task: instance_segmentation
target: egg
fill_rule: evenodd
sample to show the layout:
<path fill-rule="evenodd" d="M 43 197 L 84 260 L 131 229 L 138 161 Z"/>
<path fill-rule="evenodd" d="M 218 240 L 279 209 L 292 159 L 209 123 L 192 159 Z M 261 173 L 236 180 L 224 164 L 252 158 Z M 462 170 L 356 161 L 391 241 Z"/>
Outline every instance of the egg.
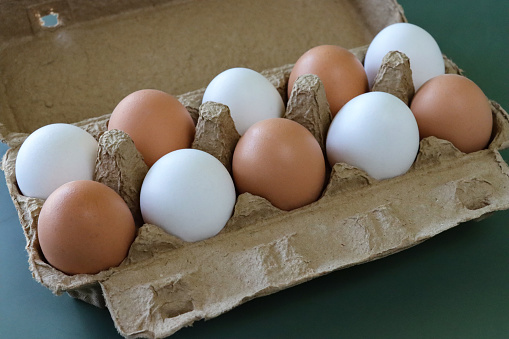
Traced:
<path fill-rule="evenodd" d="M 188 242 L 200 241 L 214 236 L 221 231 L 232 214 L 236 199 L 234 183 L 229 173 L 222 163 L 211 155 L 203 151 L 194 149 L 182 149 L 170 153 L 159 159 L 149 170 L 142 184 L 140 195 L 140 205 L 143 218 L 146 223 L 154 224 L 167 232 Z"/>
<path fill-rule="evenodd" d="M 265 198 L 275 206 L 283 210 L 292 210 L 310 204 L 319 198 L 324 184 L 325 176 L 325 160 L 321 149 L 315 138 L 306 128 L 294 121 L 283 118 L 274 118 L 261 121 L 250 127 L 238 142 L 234 151 L 232 163 L 232 170 L 235 184 L 239 193 L 247 192 Z"/>
<path fill-rule="evenodd" d="M 17 155 L 15 167 L 16 180 L 21 193 L 26 196 L 45 199 L 58 187 L 68 182 L 76 180 L 92 180 L 94 172 L 98 148 L 98 142 L 89 133 L 74 125 L 58 123 L 44 126 L 38 129 L 28 136 L 21 146 Z"/>
<path fill-rule="evenodd" d="M 398 51 L 403 53 L 409 58 L 413 81 L 415 90 L 418 90 L 422 84 L 431 78 L 445 73 L 445 67 L 441 51 L 436 41 L 427 31 L 416 25 L 408 23 L 396 23 L 386 27 L 377 34 L 370 44 L 367 50 L 364 61 L 364 65 L 369 82 L 370 89 L 373 86 L 374 80 L 381 65 L 383 57 L 390 51 Z"/>
<path fill-rule="evenodd" d="M 143 89 L 130 94 L 120 101 L 113 111 L 108 124 L 108 130 L 116 129 L 121 130 L 129 135 L 148 166 L 152 166 L 160 157 L 174 150 L 191 147 L 195 133 L 194 122 L 186 109 L 175 97 L 162 91 L 151 89 Z"/>
<path fill-rule="evenodd" d="M 331 165 L 341 162 L 360 168 L 376 179 L 386 179 L 401 175 L 408 171 L 415 159 L 419 148 L 419 133 L 417 123 L 408 106 L 402 101 L 393 95 L 383 92 L 370 92 L 361 95 L 351 100 L 341 109 L 333 120 L 329 128 L 326 141 L 326 149 L 328 160 Z"/>
<path fill-rule="evenodd" d="M 410 107 L 417 121 L 421 138 L 433 136 L 450 141 L 457 148 L 463 152 L 468 153 L 480 150 L 486 147 L 491 137 L 493 122 L 490 103 L 481 89 L 472 81 L 465 77 L 454 74 L 448 74 L 435 77 L 426 82 L 415 94 Z"/>
<path fill-rule="evenodd" d="M 253 70 L 245 68 L 232 68 L 222 72 L 213 79 L 207 86 L 203 96 L 202 103 L 209 101 L 220 103 L 228 106 L 232 118 L 239 134 L 243 135 L 248 128 L 255 123 L 262 120 L 272 118 L 282 117 L 284 113 L 285 109 L 284 103 L 279 93 L 269 80 L 259 73 Z"/>
<path fill-rule="evenodd" d="M 66 183 L 53 192 L 44 203 L 39 216 L 37 230 L 40 246 L 45 259 L 55 268 L 69 275 L 80 274 L 94 274 L 112 267 L 118 266 L 125 258 L 136 234 L 136 227 L 130 211 L 123 199 L 113 190 L 105 185 L 94 181 L 86 180 L 80 180 Z"/>
<path fill-rule="evenodd" d="M 290 96 L 294 83 L 299 76 L 306 74 L 314 74 L 318 76 L 323 83 L 332 116 L 334 116 L 344 104 L 356 96 L 369 91 L 367 77 L 362 64 L 351 52 L 346 49 L 339 46 L 331 45 L 321 45 L 313 48 L 304 53 L 296 62 L 291 72 L 288 83 L 288 96 Z"/>

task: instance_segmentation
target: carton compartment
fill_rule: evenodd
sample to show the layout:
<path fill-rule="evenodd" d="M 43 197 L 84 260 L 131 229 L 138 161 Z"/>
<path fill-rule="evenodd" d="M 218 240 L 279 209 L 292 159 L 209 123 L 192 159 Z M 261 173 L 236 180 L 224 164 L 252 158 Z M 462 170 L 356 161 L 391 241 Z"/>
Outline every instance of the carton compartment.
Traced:
<path fill-rule="evenodd" d="M 197 243 L 186 243 L 166 233 L 156 226 L 147 224 L 141 227 L 127 257 L 121 265 L 94 275 L 67 276 L 45 263 L 37 238 L 37 220 L 43 200 L 21 196 L 16 184 L 14 167 L 17 150 L 27 134 L 19 134 L 17 146 L 7 151 L 3 163 L 8 186 L 25 232 L 30 265 L 34 278 L 57 294 L 64 292 L 100 307 L 107 306 L 120 333 L 124 335 L 154 337 L 167 336 L 197 320 L 212 318 L 255 297 L 266 295 L 333 271 L 383 257 L 415 245 L 460 223 L 509 206 L 509 170 L 497 150 L 507 145 L 509 126 L 507 114 L 496 103 L 491 102 L 494 121 L 493 137 L 487 149 L 469 154 L 460 153 L 450 142 L 432 137 L 421 140 L 419 153 L 411 169 L 404 175 L 379 182 L 357 168 L 341 163 L 332 167 L 328 184 L 319 201 L 290 212 L 279 210 L 262 198 L 246 193 L 238 197 L 233 216 L 219 235 Z M 100 140 L 110 134 L 113 142 L 122 145 L 126 136 L 121 133 L 106 133 L 109 114 L 75 123 Z M 228 107 L 211 103 L 200 105 L 204 88 L 178 96 L 196 121 L 200 111 L 224 110 Z M 293 65 L 289 64 L 262 72 L 285 97 L 289 73 Z M 322 88 L 314 83 L 309 94 L 313 98 L 323 97 Z M 319 111 L 320 100 L 310 100 L 306 111 Z M 460 69 L 446 58 L 448 73 L 461 73 Z M 362 61 L 366 46 L 352 50 Z M 134 162 L 122 166 L 129 168 L 143 160 L 134 154 Z M 125 147 L 118 147 L 108 156 L 115 158 L 115 152 L 127 152 Z"/>

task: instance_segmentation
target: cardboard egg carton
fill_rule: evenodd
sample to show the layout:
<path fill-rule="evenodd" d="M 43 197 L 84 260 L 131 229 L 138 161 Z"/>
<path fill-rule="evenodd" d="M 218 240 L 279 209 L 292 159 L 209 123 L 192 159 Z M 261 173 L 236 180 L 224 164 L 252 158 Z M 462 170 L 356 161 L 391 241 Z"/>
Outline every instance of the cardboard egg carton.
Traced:
<path fill-rule="evenodd" d="M 20 99 L 15 88 L 2 88 L 0 106 L 3 112 L 22 112 L 36 106 L 41 114 L 29 127 L 16 120 L 16 114 L 2 115 L 0 138 L 11 147 L 4 156 L 2 164 L 8 187 L 26 237 L 29 264 L 34 278 L 56 294 L 66 293 L 99 307 L 107 307 L 120 334 L 127 337 L 165 337 L 198 320 L 213 318 L 251 299 L 270 294 L 336 270 L 378 259 L 413 246 L 465 221 L 479 218 L 494 211 L 509 208 L 509 169 L 497 150 L 509 146 L 509 121 L 507 113 L 495 102 L 491 102 L 494 124 L 491 141 L 487 149 L 469 154 L 461 153 L 449 142 L 432 137 L 422 140 L 416 162 L 405 175 L 385 180 L 376 180 L 357 168 L 341 163 L 333 167 L 322 196 L 317 202 L 289 212 L 276 209 L 265 199 L 246 193 L 239 196 L 232 216 L 221 233 L 209 239 L 194 243 L 186 243 L 166 233 L 154 225 L 146 224 L 141 227 L 127 257 L 121 265 L 94 275 L 66 275 L 46 263 L 38 243 L 37 220 L 44 200 L 22 196 L 16 184 L 15 161 L 20 146 L 31 130 L 51 122 L 71 122 L 91 133 L 101 144 L 95 178 L 116 189 L 130 204 L 131 212 L 140 219 L 135 196 L 131 188 L 138 187 L 146 170 L 132 142 L 123 133 L 106 133 L 110 110 L 105 108 L 117 89 L 89 107 L 105 114 L 92 114 L 80 105 L 95 94 L 92 89 L 86 90 L 82 98 L 72 91 L 72 102 L 51 103 L 60 100 L 56 94 L 42 93 L 40 102 Z M 286 87 L 292 64 L 283 62 L 262 72 L 271 81 L 288 104 L 286 117 L 296 120 L 310 114 L 318 122 L 328 109 L 320 82 L 301 83 L 299 96 L 286 97 Z M 353 7 L 348 3 L 343 4 L 342 10 L 365 18 L 364 24 L 375 33 L 387 24 L 405 20 L 398 5 L 391 1 L 359 1 Z M 200 118 L 222 114 L 228 109 L 224 105 L 201 105 L 204 88 L 177 96 L 199 125 Z M 78 8 L 93 17 L 101 16 L 79 2 L 54 1 L 52 7 L 59 10 L 65 20 L 77 20 L 77 24 L 59 33 L 79 36 L 87 18 L 77 18 L 71 8 Z M 231 151 L 210 141 L 219 136 L 197 128 L 201 140 L 193 146 L 213 152 L 227 167 Z M 127 27 L 144 9 L 132 9 L 124 16 L 94 19 L 98 27 L 107 27 L 122 19 Z M 60 31 L 48 32 L 34 29 L 23 33 L 18 26 L 12 36 L 35 34 L 46 43 Z M 323 147 L 325 121 L 307 125 Z M 186 14 L 191 2 L 162 5 L 161 11 L 178 8 Z M 447 73 L 462 73 L 453 62 L 445 58 Z M 49 7 L 33 3 L 29 13 L 45 13 Z M 351 50 L 362 61 L 366 46 Z M 223 127 L 229 123 L 228 116 L 213 122 Z M 76 71 L 87 87 L 92 79 Z M 48 78 L 53 79 L 53 63 L 49 63 Z M 66 59 L 61 63 L 63 68 L 81 66 L 79 56 L 77 66 L 65 65 Z M 65 115 L 64 110 L 75 107 L 76 113 Z M 231 136 L 226 145 L 235 145 L 236 136 Z M 112 12 L 126 10 L 103 5 Z M 347 35 L 355 35 L 355 24 Z M 187 79 L 178 88 L 187 88 Z M 63 85 L 47 92 L 62 90 Z M 159 87 L 171 93 L 167 85 Z M 99 77 L 101 68 L 92 73 Z M 14 84 L 21 79 L 13 76 Z M 114 106 L 121 98 L 109 103 Z M 314 39 L 312 45 L 321 43 Z"/>

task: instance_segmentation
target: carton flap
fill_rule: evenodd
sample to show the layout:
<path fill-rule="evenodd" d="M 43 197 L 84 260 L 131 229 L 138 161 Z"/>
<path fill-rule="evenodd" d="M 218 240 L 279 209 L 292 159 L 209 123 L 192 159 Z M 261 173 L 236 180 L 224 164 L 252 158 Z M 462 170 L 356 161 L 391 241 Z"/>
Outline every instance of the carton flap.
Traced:
<path fill-rule="evenodd" d="M 406 175 L 388 180 L 374 181 L 358 189 L 325 196 L 318 202 L 289 213 L 281 213 L 267 218 L 262 222 L 200 242 L 156 254 L 151 258 L 131 265 L 111 275 L 101 282 L 107 305 L 120 333 L 125 336 L 164 337 L 197 320 L 212 318 L 253 298 L 273 293 L 338 269 L 383 257 L 417 244 L 464 221 L 479 217 L 487 212 L 509 208 L 509 169 L 497 151 L 486 150 L 447 160 L 434 166 L 411 170 Z M 137 241 L 143 241 L 143 234 L 153 233 L 147 231 L 140 234 Z M 144 229 L 157 227 L 145 224 Z"/>

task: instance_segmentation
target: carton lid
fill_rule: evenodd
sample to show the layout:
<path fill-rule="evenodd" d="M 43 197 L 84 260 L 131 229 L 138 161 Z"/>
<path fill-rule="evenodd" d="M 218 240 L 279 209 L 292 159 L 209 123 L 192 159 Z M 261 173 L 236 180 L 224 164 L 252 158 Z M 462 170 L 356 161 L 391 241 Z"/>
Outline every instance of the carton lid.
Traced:
<path fill-rule="evenodd" d="M 144 88 L 155 88 L 176 95 L 203 87 L 217 74 L 230 67 L 247 67 L 259 71 L 295 62 L 304 51 L 319 44 L 337 44 L 350 48 L 367 44 L 379 30 L 390 24 L 405 20 L 402 9 L 394 0 L 324 1 L 317 3 L 306 1 L 271 0 L 238 2 L 233 0 L 186 1 L 158 1 L 156 6 L 152 1 L 121 1 L 117 2 L 68 0 L 47 2 L 29 1 L 1 4 L 0 25 L 0 73 L 3 80 L 0 84 L 0 140 L 8 142 L 15 136 L 10 133 L 29 133 L 46 124 L 57 122 L 75 122 L 109 113 L 122 98 L 133 91 Z M 49 13 L 58 14 L 61 23 L 56 27 L 41 27 L 39 18 Z"/>

